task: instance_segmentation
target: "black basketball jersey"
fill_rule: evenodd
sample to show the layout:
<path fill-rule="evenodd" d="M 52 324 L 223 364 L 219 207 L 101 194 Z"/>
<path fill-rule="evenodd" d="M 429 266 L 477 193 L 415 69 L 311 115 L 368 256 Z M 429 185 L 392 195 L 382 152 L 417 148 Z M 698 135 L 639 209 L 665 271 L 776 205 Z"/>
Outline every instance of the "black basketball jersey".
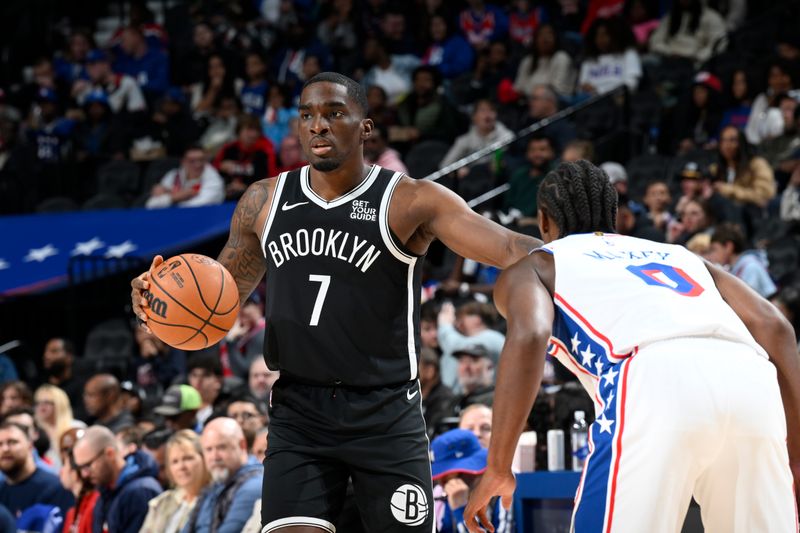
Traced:
<path fill-rule="evenodd" d="M 420 285 L 423 258 L 408 251 L 389 229 L 388 212 L 393 192 L 402 175 L 374 165 L 364 180 L 350 192 L 328 203 L 311 189 L 309 166 L 278 176 L 261 240 L 267 271 L 265 353 L 269 367 L 291 378 L 317 384 L 339 384 L 362 387 L 382 386 L 416 379 L 418 362 Z"/>

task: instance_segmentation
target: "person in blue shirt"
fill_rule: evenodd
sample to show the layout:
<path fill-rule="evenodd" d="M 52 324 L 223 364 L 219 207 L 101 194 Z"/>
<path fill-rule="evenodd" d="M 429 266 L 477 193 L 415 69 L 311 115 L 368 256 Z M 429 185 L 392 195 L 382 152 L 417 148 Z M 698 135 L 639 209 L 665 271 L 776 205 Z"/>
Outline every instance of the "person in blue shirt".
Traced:
<path fill-rule="evenodd" d="M 33 443 L 25 426 L 9 421 L 5 421 L 0 424 L 0 469 L 5 477 L 0 482 L 0 505 L 4 506 L 16 517 L 22 517 L 28 509 L 38 504 L 48 506 L 35 509 L 36 514 L 53 515 L 53 508 L 57 508 L 61 517 L 65 516 L 67 510 L 74 505 L 74 497 L 70 492 L 63 488 L 57 476 L 36 466 L 33 455 Z"/>
<path fill-rule="evenodd" d="M 245 66 L 246 82 L 240 91 L 239 96 L 244 112 L 253 116 L 260 117 L 264 114 L 267 104 L 267 93 L 269 88 L 269 84 L 267 80 L 267 66 L 261 54 L 252 50 L 245 56 Z"/>
<path fill-rule="evenodd" d="M 251 516 L 256 500 L 261 498 L 263 467 L 248 456 L 245 436 L 239 424 L 233 418 L 219 417 L 207 423 L 201 436 L 204 459 L 213 481 L 212 485 L 206 489 L 184 528 L 182 533 L 240 533 Z"/>
<path fill-rule="evenodd" d="M 135 79 L 149 101 L 153 101 L 162 95 L 169 88 L 169 61 L 167 55 L 161 50 L 150 46 L 140 29 L 133 27 L 127 27 L 122 34 L 121 51 L 113 65 L 115 72 L 128 75 Z"/>
<path fill-rule="evenodd" d="M 438 484 L 434 491 L 434 511 L 436 518 L 436 532 L 464 533 L 468 530 L 464 524 L 464 512 L 471 491 L 487 467 L 487 449 L 482 448 L 478 438 L 473 432 L 463 429 L 453 429 L 434 439 L 431 446 L 432 463 L 431 467 L 433 479 Z M 502 533 L 510 531 L 510 513 L 501 507 L 498 497 L 491 506 L 491 520 L 495 532 Z"/>
<path fill-rule="evenodd" d="M 434 15 L 430 22 L 430 30 L 431 43 L 422 59 L 422 64 L 436 66 L 445 79 L 451 79 L 470 71 L 474 62 L 475 54 L 473 49 L 461 34 L 451 32 L 446 19 L 441 15 Z"/>
<path fill-rule="evenodd" d="M 158 466 L 153 458 L 145 452 L 139 451 L 124 456 L 114 435 L 108 428 L 101 426 L 90 426 L 72 449 L 75 468 L 83 479 L 90 481 L 99 490 L 100 495 L 94 508 L 93 521 L 93 533 L 138 533 L 148 511 L 148 502 L 161 493 L 162 489 L 157 480 Z"/>
<path fill-rule="evenodd" d="M 715 227 L 711 238 L 710 249 L 705 258 L 715 263 L 721 265 L 752 288 L 764 298 L 770 298 L 778 289 L 769 274 L 766 255 L 762 250 L 746 249 L 746 240 L 742 231 L 738 225 L 730 223 L 724 223 Z"/>

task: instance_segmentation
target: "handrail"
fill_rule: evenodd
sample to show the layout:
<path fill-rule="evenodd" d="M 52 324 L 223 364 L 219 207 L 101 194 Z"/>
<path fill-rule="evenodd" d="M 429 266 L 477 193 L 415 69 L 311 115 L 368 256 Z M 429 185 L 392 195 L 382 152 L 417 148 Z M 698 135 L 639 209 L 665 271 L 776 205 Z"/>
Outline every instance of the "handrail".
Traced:
<path fill-rule="evenodd" d="M 600 101 L 621 93 L 626 94 L 628 89 L 624 84 L 608 92 L 593 96 L 585 100 L 559 111 L 550 117 L 542 119 L 520 130 L 508 138 L 497 141 L 475 152 L 462 158 L 455 162 L 423 178 L 430 181 L 435 181 L 518 140 L 546 127 Z"/>

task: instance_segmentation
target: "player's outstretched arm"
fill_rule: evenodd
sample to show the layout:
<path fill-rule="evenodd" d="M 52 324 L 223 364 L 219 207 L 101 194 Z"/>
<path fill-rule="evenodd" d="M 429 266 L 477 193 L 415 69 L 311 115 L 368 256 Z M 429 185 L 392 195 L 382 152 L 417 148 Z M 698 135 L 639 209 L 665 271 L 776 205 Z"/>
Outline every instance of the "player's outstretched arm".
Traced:
<path fill-rule="evenodd" d="M 515 483 L 511 468 L 514 452 L 518 441 L 537 394 L 542 379 L 546 349 L 552 330 L 554 309 L 551 296 L 537 271 L 537 264 L 546 267 L 545 263 L 549 258 L 534 254 L 516 263 L 501 274 L 495 288 L 494 297 L 497 307 L 508 323 L 506 339 L 499 361 L 493 408 L 492 432 L 487 463 L 488 467 L 477 487 L 472 493 L 464 515 L 465 524 L 472 533 L 482 531 L 475 520 L 477 515 L 488 530 L 493 530 L 486 516 L 486 510 L 491 498 L 498 495 L 502 497 L 502 504 L 508 509 L 511 504 Z"/>
<path fill-rule="evenodd" d="M 723 298 L 742 320 L 754 338 L 767 352 L 771 360 L 777 369 L 778 379 L 787 422 L 787 443 L 791 467 L 795 482 L 795 493 L 800 497 L 800 358 L 793 329 L 791 325 L 777 308 L 736 277 L 713 265 L 706 263 L 715 283 Z"/>
<path fill-rule="evenodd" d="M 451 191 L 437 184 L 421 180 L 417 185 L 420 189 L 417 195 L 425 211 L 423 228 L 441 241 L 449 248 L 461 256 L 486 264 L 502 268 L 507 268 L 525 256 L 532 250 L 542 245 L 542 241 L 529 236 L 517 233 L 489 220 L 470 209 L 464 201 Z"/>
<path fill-rule="evenodd" d="M 265 274 L 266 264 L 260 248 L 260 241 L 259 232 L 268 214 L 268 202 L 274 187 L 274 180 L 270 179 L 256 182 L 249 186 L 239 201 L 232 217 L 229 237 L 217 260 L 230 271 L 237 285 L 241 304 L 245 302 Z"/>

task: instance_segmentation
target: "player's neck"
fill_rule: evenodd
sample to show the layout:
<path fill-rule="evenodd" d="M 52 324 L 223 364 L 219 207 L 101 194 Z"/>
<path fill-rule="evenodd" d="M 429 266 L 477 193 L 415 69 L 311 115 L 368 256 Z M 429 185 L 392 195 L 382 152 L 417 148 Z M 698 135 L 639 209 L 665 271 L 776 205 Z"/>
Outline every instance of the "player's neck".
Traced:
<path fill-rule="evenodd" d="M 332 201 L 340 197 L 355 188 L 365 179 L 369 172 L 371 167 L 365 163 L 361 156 L 357 160 L 345 163 L 335 170 L 328 172 L 319 171 L 311 167 L 309 179 L 310 185 L 314 192 L 326 201 Z"/>

